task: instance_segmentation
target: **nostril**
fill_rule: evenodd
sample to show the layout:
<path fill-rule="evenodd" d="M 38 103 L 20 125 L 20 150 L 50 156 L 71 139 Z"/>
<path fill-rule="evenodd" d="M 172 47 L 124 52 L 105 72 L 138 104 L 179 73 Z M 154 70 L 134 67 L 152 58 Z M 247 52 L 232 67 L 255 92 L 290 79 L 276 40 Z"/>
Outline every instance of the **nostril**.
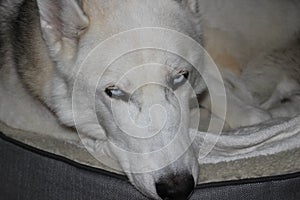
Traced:
<path fill-rule="evenodd" d="M 195 184 L 194 179 L 192 175 L 172 175 L 165 178 L 160 179 L 156 184 L 156 190 L 158 195 L 163 199 L 174 200 L 178 200 L 187 199 L 193 191 L 194 189 Z"/>

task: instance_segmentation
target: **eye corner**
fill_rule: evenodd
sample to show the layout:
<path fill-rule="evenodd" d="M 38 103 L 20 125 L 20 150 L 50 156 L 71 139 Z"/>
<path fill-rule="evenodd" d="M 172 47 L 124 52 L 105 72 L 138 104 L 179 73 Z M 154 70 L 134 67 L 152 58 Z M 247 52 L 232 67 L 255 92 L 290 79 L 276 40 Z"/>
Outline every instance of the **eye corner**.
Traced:
<path fill-rule="evenodd" d="M 112 97 L 112 93 L 110 89 L 106 88 L 105 88 L 104 92 L 105 92 L 107 96 Z"/>
<path fill-rule="evenodd" d="M 108 85 L 110 86 L 106 86 L 104 90 L 104 92 L 107 96 L 112 97 L 113 95 L 112 90 L 116 89 L 118 88 L 114 85 Z"/>
<path fill-rule="evenodd" d="M 181 72 L 183 76 L 184 76 L 186 80 L 188 80 L 190 73 L 189 71 L 185 70 L 184 70 Z"/>

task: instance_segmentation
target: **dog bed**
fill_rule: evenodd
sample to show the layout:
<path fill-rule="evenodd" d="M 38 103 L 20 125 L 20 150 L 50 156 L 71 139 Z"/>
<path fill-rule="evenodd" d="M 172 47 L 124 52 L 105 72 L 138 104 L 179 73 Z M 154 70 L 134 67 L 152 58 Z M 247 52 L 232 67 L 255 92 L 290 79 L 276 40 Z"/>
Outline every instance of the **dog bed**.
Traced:
<path fill-rule="evenodd" d="M 76 199 L 80 200 L 97 199 L 147 199 L 136 190 L 116 167 L 109 167 L 102 164 L 91 156 L 82 145 L 35 133 L 17 130 L 0 123 L 0 178 L 0 199 L 7 200 L 29 200 Z M 292 119 L 285 118 L 273 120 L 260 125 L 242 128 L 221 134 L 213 150 L 206 156 L 200 160 L 201 165 L 200 170 L 199 183 L 191 199 L 228 199 L 232 200 L 239 199 L 260 200 L 273 199 L 295 200 L 300 199 L 300 116 Z M 214 141 L 216 135 L 199 132 L 198 138 L 206 137 L 207 141 Z"/>

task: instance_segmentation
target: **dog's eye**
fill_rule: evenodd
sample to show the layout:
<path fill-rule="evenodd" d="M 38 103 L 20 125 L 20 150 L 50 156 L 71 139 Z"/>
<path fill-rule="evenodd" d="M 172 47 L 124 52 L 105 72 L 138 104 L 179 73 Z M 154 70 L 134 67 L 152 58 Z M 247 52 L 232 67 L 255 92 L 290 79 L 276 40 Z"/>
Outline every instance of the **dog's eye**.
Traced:
<path fill-rule="evenodd" d="M 119 99 L 125 100 L 126 97 L 127 99 L 128 94 L 121 90 L 116 86 L 110 86 L 106 88 L 105 91 L 105 92 L 109 97 Z"/>
<path fill-rule="evenodd" d="M 172 86 L 173 90 L 175 90 L 186 83 L 189 77 L 189 72 L 187 71 L 181 71 L 173 78 L 172 82 Z"/>

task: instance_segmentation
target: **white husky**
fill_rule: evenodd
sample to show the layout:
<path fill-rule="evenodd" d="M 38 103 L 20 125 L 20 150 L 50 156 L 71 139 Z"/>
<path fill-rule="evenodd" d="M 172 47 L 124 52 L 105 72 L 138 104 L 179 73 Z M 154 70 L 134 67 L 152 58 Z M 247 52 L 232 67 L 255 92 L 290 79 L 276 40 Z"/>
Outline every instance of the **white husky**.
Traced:
<path fill-rule="evenodd" d="M 106 45 L 107 39 L 128 30 L 153 27 L 172 30 L 185 34 L 201 44 L 203 39 L 198 12 L 202 12 L 205 30 L 204 34 L 209 49 L 221 64 L 236 65 L 237 61 L 241 61 L 239 67 L 245 64 L 245 57 L 232 59 L 232 55 L 236 55 L 240 46 L 233 41 L 234 47 L 230 56 L 226 51 L 223 57 L 219 57 L 218 45 L 230 43 L 228 38 L 222 39 L 223 32 L 228 36 L 241 30 L 226 30 L 231 22 L 226 21 L 219 11 L 221 1 L 205 1 L 145 0 L 19 0 L 5 6 L 12 11 L 3 16 L 12 18 L 12 21 L 1 21 L 1 44 L 0 51 L 5 56 L 1 59 L 0 88 L 0 120 L 13 127 L 69 139 L 77 131 L 65 127 L 76 127 L 84 140 L 88 138 L 88 146 L 92 151 L 94 146 L 92 141 L 109 140 L 110 144 L 106 150 L 109 155 L 117 160 L 128 176 L 130 180 L 141 192 L 155 199 L 187 199 L 197 182 L 198 170 L 197 148 L 193 148 L 189 134 L 190 122 L 190 101 L 194 93 L 201 94 L 205 89 L 205 83 L 193 67 L 187 62 L 177 56 L 149 48 L 142 51 L 137 50 L 119 58 L 114 56 L 114 61 L 109 63 L 106 59 L 128 47 L 137 47 L 152 40 L 157 43 L 156 34 L 136 32 L 120 40 L 116 38 Z M 178 37 L 166 35 L 157 40 L 167 43 L 194 63 L 202 63 L 202 51 L 197 52 L 184 46 Z M 229 120 L 233 126 L 244 124 L 250 118 L 241 121 L 236 113 L 244 114 L 246 108 L 253 109 L 256 105 L 246 106 L 237 98 L 233 98 Z M 181 138 L 172 147 L 165 150 L 157 157 L 148 153 L 162 149 L 173 140 L 175 134 Z M 232 1 L 224 11 L 228 17 L 229 9 L 233 12 L 240 1 Z M 269 114 L 263 113 L 255 122 L 268 118 Z M 269 45 L 280 36 L 275 36 L 268 40 Z M 293 29 L 288 29 L 289 36 L 284 41 L 290 40 Z M 92 51 L 99 44 L 103 44 L 99 51 Z M 252 47 L 247 42 L 248 56 Z M 257 45 L 264 39 L 256 37 Z M 254 11 L 258 4 L 256 0 L 252 7 Z M 259 107 L 251 116 L 261 112 Z M 295 22 L 286 26 L 287 28 L 294 27 Z M 134 154 L 142 155 L 142 157 L 129 157 Z M 9 14 L 18 11 L 18 17 Z M 13 23 L 10 29 L 6 27 L 7 23 Z M 216 42 L 211 38 L 222 38 Z M 250 18 L 254 16 L 247 15 L 243 18 Z M 298 13 L 293 8 L 291 13 Z M 266 7 L 259 12 L 264 13 Z M 242 25 L 242 20 L 236 25 Z M 248 80 L 245 74 L 243 80 Z M 277 1 L 277 5 L 284 4 Z M 210 2 L 216 3 L 210 6 Z"/>

